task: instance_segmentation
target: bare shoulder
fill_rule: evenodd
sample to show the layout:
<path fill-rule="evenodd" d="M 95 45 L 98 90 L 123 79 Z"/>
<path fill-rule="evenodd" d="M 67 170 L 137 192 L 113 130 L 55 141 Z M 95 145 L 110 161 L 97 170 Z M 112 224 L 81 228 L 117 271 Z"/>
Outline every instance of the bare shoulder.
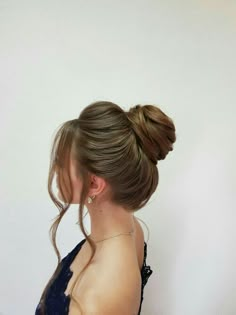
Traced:
<path fill-rule="evenodd" d="M 109 277 L 109 273 L 104 277 L 102 282 L 96 284 L 91 294 L 86 296 L 83 300 L 85 312 L 85 315 L 87 311 L 88 314 L 119 315 L 126 315 L 137 314 L 139 308 L 141 291 L 140 293 L 141 281 L 138 275 L 131 272 L 131 275 L 125 274 L 118 274 L 117 272 L 113 272 L 112 277 Z"/>
<path fill-rule="evenodd" d="M 140 270 L 143 260 L 143 254 L 144 234 L 141 226 L 138 220 L 134 216 L 135 226 L 135 238 L 128 237 L 114 238 L 108 242 L 104 242 L 99 250 L 96 262 L 89 266 L 82 280 L 83 284 L 79 286 L 77 290 L 74 291 L 73 296 L 79 303 L 82 309 L 83 313 L 80 311 L 77 303 L 71 300 L 70 305 L 69 315 L 89 315 L 93 314 L 100 315 L 136 315 L 139 309 L 141 296 L 141 290 L 142 282 Z"/>
<path fill-rule="evenodd" d="M 107 242 L 103 249 L 101 258 L 86 275 L 86 282 L 91 284 L 83 292 L 79 291 L 77 297 L 85 315 L 89 314 L 118 315 L 130 315 L 137 314 L 139 309 L 141 294 L 141 287 L 142 281 L 133 240 L 118 239 L 111 242 Z M 70 315 L 78 315 L 78 309 L 73 312 L 73 304 L 70 305 Z M 74 309 L 76 310 L 76 306 L 74 304 Z"/>

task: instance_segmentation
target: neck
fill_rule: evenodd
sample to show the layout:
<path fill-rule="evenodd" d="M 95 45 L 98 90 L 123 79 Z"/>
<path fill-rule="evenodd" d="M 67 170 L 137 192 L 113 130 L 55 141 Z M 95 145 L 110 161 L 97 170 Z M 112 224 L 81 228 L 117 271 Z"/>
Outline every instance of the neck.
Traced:
<path fill-rule="evenodd" d="M 99 205 L 95 203 L 90 204 L 86 205 L 88 209 L 90 215 L 91 227 L 91 232 L 90 236 L 95 242 L 123 233 L 125 234 L 134 231 L 135 227 L 134 216 L 132 212 L 129 212 L 123 208 L 112 204 L 106 201 Z"/>

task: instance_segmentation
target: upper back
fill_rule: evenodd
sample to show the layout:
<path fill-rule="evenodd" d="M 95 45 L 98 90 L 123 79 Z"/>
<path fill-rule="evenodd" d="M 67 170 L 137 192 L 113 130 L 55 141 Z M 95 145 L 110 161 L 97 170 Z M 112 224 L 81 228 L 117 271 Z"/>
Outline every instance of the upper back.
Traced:
<path fill-rule="evenodd" d="M 143 231 L 137 219 L 135 219 L 135 230 L 134 237 L 127 236 L 110 239 L 110 242 L 103 242 L 96 253 L 95 257 L 80 280 L 73 293 L 79 301 L 85 301 L 90 296 L 97 297 L 97 300 L 101 298 L 105 291 L 106 293 L 106 298 L 111 300 L 115 296 L 120 298 L 120 304 L 125 305 L 126 311 L 130 310 L 129 314 L 137 314 L 139 309 L 143 286 L 142 285 L 145 267 L 144 265 L 145 247 L 144 236 Z M 74 261 L 73 270 L 79 270 L 83 265 L 79 260 Z M 86 255 L 86 251 L 89 247 L 88 243 L 88 248 L 84 247 L 84 258 Z M 91 253 L 87 253 L 87 258 L 90 257 Z"/>
<path fill-rule="evenodd" d="M 149 266 L 146 265 L 147 245 L 144 240 L 142 229 L 136 219 L 136 233 L 135 242 L 128 241 L 129 237 L 114 238 L 111 247 L 111 242 L 104 242 L 103 249 L 88 267 L 75 288 L 75 292 L 79 297 L 79 301 L 85 299 L 89 294 L 103 292 L 112 293 L 111 287 L 116 292 L 130 296 L 130 306 L 132 309 L 132 314 L 136 313 L 139 315 L 143 299 L 143 290 L 152 271 Z M 86 239 L 83 239 L 75 248 L 64 257 L 60 264 L 61 269 L 60 272 L 49 288 L 45 303 L 49 314 L 55 314 L 58 312 L 61 314 L 69 314 L 69 308 L 73 307 L 73 301 L 69 295 L 71 287 L 87 259 L 91 254 L 88 250 Z M 40 304 L 37 305 L 36 314 L 39 314 Z M 94 293 L 90 290 L 94 287 Z M 123 295 L 126 302 L 125 295 Z"/>

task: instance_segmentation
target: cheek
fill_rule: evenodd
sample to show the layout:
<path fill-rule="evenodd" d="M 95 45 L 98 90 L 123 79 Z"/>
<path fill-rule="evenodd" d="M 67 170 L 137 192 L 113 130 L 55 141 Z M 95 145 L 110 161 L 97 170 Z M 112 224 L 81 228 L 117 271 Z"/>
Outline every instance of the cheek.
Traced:
<path fill-rule="evenodd" d="M 63 191 L 64 196 L 68 195 L 67 194 L 66 191 L 65 186 L 67 186 L 67 183 L 63 182 L 65 181 L 65 177 L 63 181 L 62 179 L 60 182 L 59 177 L 60 178 L 57 173 L 56 178 L 56 185 L 59 199 L 64 202 L 65 202 L 65 201 L 62 195 L 61 190 Z M 59 181 L 60 183 L 60 184 L 59 186 Z M 66 198 L 67 200 L 67 197 Z"/>
<path fill-rule="evenodd" d="M 77 179 L 79 178 L 72 178 L 73 195 L 73 203 L 80 203 L 80 195 L 82 187 L 81 182 Z"/>

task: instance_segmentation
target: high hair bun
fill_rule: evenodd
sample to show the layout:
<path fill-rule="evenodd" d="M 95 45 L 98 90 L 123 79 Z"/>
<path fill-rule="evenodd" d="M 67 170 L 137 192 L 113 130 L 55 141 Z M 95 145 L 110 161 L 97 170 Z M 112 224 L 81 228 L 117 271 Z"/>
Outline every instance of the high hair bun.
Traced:
<path fill-rule="evenodd" d="M 130 110 L 126 113 L 127 117 L 131 123 L 133 131 L 135 132 L 136 138 L 138 143 L 141 147 L 144 152 L 155 165 L 158 160 L 163 160 L 169 152 L 173 150 L 173 145 L 176 140 L 175 126 L 171 118 L 166 115 L 159 107 L 152 105 L 137 105 L 130 108 Z"/>

